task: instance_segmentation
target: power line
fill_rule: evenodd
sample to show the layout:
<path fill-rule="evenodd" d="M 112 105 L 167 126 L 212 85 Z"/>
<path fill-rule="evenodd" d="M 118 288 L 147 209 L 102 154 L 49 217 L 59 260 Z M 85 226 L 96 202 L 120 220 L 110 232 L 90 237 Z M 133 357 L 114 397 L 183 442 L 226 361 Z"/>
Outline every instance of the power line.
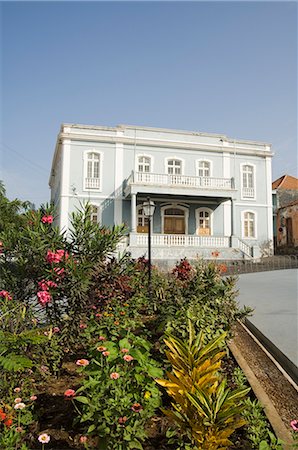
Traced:
<path fill-rule="evenodd" d="M 50 170 L 46 169 L 30 159 L 24 156 L 20 153 L 11 147 L 6 144 L 5 145 L 2 141 L 0 144 L 0 145 L 4 150 L 5 152 L 5 148 L 10 151 L 11 151 L 17 155 L 28 163 L 29 163 L 36 168 L 45 172 L 49 173 L 49 171 Z"/>

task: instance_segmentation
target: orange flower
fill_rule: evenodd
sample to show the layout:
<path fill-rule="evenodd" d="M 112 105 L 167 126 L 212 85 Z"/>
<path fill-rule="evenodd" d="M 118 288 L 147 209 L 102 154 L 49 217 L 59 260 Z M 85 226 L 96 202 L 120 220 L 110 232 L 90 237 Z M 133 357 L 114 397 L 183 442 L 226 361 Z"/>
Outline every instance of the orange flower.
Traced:
<path fill-rule="evenodd" d="M 4 423 L 4 424 L 6 427 L 10 427 L 11 426 L 13 422 L 12 419 L 7 419 Z"/>

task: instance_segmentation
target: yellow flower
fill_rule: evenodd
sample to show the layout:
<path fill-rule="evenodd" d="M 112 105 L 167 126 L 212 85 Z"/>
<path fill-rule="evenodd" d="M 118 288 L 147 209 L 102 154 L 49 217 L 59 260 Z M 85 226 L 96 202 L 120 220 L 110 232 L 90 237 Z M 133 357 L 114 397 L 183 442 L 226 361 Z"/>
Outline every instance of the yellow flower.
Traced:
<path fill-rule="evenodd" d="M 151 392 L 147 391 L 146 391 L 144 395 L 144 397 L 146 400 L 150 398 L 151 396 Z"/>

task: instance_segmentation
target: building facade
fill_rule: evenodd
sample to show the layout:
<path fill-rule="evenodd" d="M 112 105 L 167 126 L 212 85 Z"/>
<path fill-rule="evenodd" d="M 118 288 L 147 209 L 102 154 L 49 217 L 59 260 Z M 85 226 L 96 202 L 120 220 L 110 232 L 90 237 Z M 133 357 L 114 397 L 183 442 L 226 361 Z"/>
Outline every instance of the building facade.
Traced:
<path fill-rule="evenodd" d="M 221 259 L 244 259 L 259 258 L 262 245 L 267 242 L 272 242 L 272 234 L 271 145 L 266 143 L 231 139 L 224 135 L 122 125 L 111 127 L 63 124 L 58 137 L 50 177 L 51 199 L 57 209 L 60 230 L 69 228 L 69 214 L 87 200 L 92 206 L 92 220 L 107 226 L 125 223 L 130 231 L 124 244 L 134 257 L 146 255 L 148 240 L 148 221 L 143 212 L 142 204 L 149 196 L 156 206 L 152 222 L 152 260 L 163 260 L 172 262 L 184 257 L 192 259 L 199 257 L 211 258 L 216 251 Z"/>
<path fill-rule="evenodd" d="M 274 245 L 276 253 L 292 253 L 294 249 L 298 251 L 298 179 L 289 175 L 284 175 L 272 183 L 273 222 Z"/>

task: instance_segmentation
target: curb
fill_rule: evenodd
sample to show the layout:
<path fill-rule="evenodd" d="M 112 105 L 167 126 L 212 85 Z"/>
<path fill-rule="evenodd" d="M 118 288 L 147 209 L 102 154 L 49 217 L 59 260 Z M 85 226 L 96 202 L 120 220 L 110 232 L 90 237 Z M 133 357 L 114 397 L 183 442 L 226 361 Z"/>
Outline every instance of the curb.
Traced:
<path fill-rule="evenodd" d="M 272 403 L 269 397 L 261 385 L 238 348 L 233 339 L 228 345 L 238 364 L 243 371 L 254 393 L 264 408 L 264 411 L 277 437 L 284 442 L 283 446 L 284 450 L 291 450 L 293 442 L 290 431 L 286 427 L 282 421 L 276 409 Z"/>

